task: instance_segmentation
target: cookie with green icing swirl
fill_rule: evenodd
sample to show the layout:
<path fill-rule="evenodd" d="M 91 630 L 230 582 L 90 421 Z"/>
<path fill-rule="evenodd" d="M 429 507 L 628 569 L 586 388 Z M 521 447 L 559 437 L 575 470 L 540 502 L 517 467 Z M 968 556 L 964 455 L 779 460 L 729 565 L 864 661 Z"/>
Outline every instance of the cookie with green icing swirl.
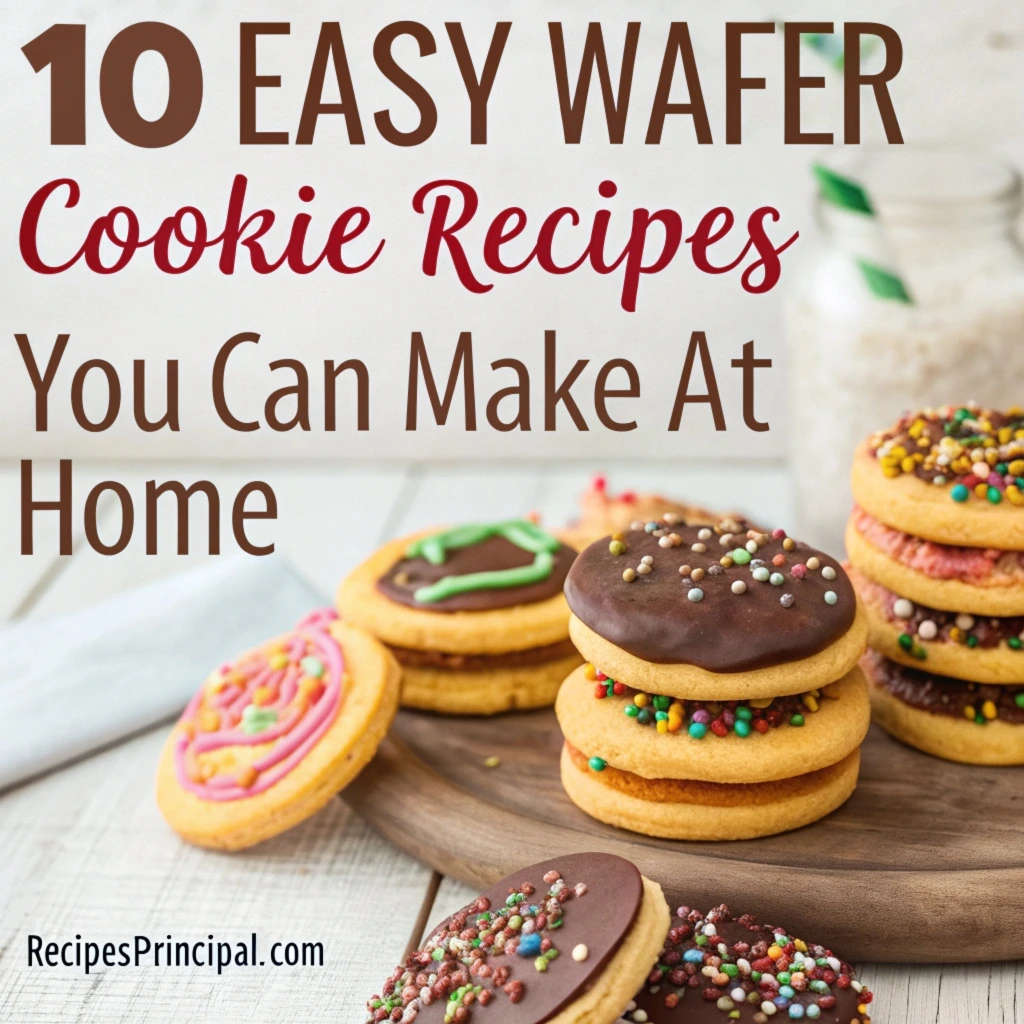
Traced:
<path fill-rule="evenodd" d="M 515 519 L 492 523 L 468 524 L 418 538 L 407 545 L 403 556 L 377 581 L 377 589 L 391 601 L 410 607 L 446 612 L 491 610 L 544 601 L 560 593 L 576 552 L 541 527 L 526 519 Z"/>

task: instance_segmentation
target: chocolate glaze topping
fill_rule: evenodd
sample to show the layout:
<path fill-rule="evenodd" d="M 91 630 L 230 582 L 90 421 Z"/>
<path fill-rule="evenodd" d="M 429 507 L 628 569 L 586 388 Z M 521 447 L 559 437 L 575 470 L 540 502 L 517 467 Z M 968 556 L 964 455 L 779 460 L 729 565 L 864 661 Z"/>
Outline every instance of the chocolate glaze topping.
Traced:
<path fill-rule="evenodd" d="M 432 975 L 462 972 L 467 976 L 462 984 L 480 986 L 486 997 L 477 996 L 468 1004 L 467 1024 L 543 1024 L 592 987 L 631 929 L 643 899 L 642 879 L 636 867 L 620 857 L 599 853 L 565 855 L 518 871 L 490 887 L 479 899 L 431 930 L 425 950 L 410 955 L 385 986 L 383 998 L 395 1000 L 401 1008 L 404 988 L 412 986 L 419 993 Z M 490 914 L 490 922 L 500 916 L 508 923 L 518 909 L 505 907 L 509 895 L 525 891 L 524 908 L 534 906 L 551 918 L 550 905 L 562 923 L 555 928 L 537 928 L 535 933 L 550 940 L 559 953 L 542 972 L 535 967 L 536 954 L 495 953 L 493 945 L 472 945 L 490 923 L 479 919 L 482 911 Z M 444 1020 L 448 994 L 417 1007 L 417 1024 L 438 1024 Z M 448 928 L 466 939 L 457 956 L 449 952 L 439 958 L 431 951 L 437 946 L 436 937 Z M 564 884 L 561 894 L 549 895 L 554 881 L 544 881 L 549 872 L 557 872 Z M 572 956 L 575 946 L 586 945 L 587 957 L 578 961 Z M 507 931 L 511 941 L 524 942 L 523 930 Z M 370 1020 L 385 1020 L 372 1005 Z M 581 882 L 586 889 L 580 895 L 575 889 Z"/>
<path fill-rule="evenodd" d="M 762 668 L 808 657 L 825 649 L 850 630 L 856 611 L 855 592 L 839 561 L 799 542 L 786 551 L 783 536 L 755 534 L 764 541 L 752 555 L 743 548 L 749 539 L 746 524 L 728 524 L 738 527 L 725 547 L 720 543 L 726 532 L 716 526 L 709 539 L 700 540 L 701 526 L 666 526 L 664 536 L 679 536 L 679 546 L 663 548 L 656 534 L 634 530 L 622 535 L 628 551 L 614 556 L 607 538 L 590 545 L 578 556 L 566 580 L 565 592 L 570 608 L 590 629 L 637 657 L 654 663 L 684 663 L 721 673 Z M 638 570 L 644 555 L 653 558 L 652 570 L 626 583 L 624 569 Z M 751 562 L 723 567 L 719 559 L 740 548 Z M 756 580 L 752 568 L 783 576 L 780 585 Z M 706 574 L 697 581 L 679 574 L 683 564 Z M 737 595 L 730 589 L 737 580 L 744 583 L 747 591 Z M 692 601 L 687 593 L 697 587 L 704 593 L 700 601 Z M 820 561 L 817 570 L 805 567 L 812 557 Z M 825 593 L 836 594 L 836 603 L 826 604 Z M 825 568 L 836 572 L 832 580 L 821 575 Z M 694 544 L 704 544 L 706 552 L 692 551 Z M 784 595 L 793 597 L 788 607 L 783 602 Z M 777 555 L 785 562 L 773 564 Z"/>
<path fill-rule="evenodd" d="M 636 1010 L 627 1010 L 622 1019 L 631 1024 L 637 1009 L 650 1024 L 680 1024 L 694 1022 L 721 1024 L 737 1019 L 741 1022 L 769 1019 L 789 1020 L 788 1005 L 817 1006 L 820 1015 L 814 1018 L 822 1024 L 849 1024 L 869 1016 L 858 1012 L 863 995 L 853 990 L 854 970 L 822 947 L 804 943 L 802 954 L 811 958 L 811 964 L 795 960 L 797 940 L 775 927 L 758 924 L 750 914 L 734 920 L 725 905 L 704 915 L 680 906 L 662 952 L 643 989 L 635 997 Z M 704 964 L 685 959 L 698 951 L 727 965 L 741 964 L 734 977 L 715 985 L 714 977 L 702 974 Z M 797 983 L 801 988 L 768 1018 L 761 1010 L 761 1002 L 776 999 L 782 984 L 792 984 L 792 973 L 805 975 Z M 775 980 L 775 986 L 755 983 L 749 969 L 758 960 L 762 976 Z M 727 1010 L 718 1007 L 718 999 L 730 998 L 734 1007 Z M 784 953 L 774 961 L 766 953 L 773 946 Z M 731 994 L 738 987 L 744 989 L 744 1000 L 735 1000 Z M 759 995 L 757 1001 L 747 1001 L 753 991 Z M 696 935 L 703 936 L 706 944 L 698 945 Z M 739 1011 L 739 1018 L 730 1018 L 729 1012 Z M 782 938 L 788 940 L 784 946 L 777 945 Z M 724 956 L 718 943 L 725 943 Z M 821 987 L 822 982 L 828 986 L 827 994 Z M 705 934 L 710 925 L 714 935 Z"/>
<path fill-rule="evenodd" d="M 971 708 L 980 716 L 983 704 L 990 702 L 995 706 L 998 720 L 1011 724 L 1024 724 L 1024 706 L 1017 705 L 1017 696 L 1024 693 L 1024 688 L 998 685 L 987 685 L 957 680 L 901 665 L 869 649 L 861 663 L 873 680 L 902 702 L 914 708 L 932 713 L 967 719 L 967 709 Z"/>
<path fill-rule="evenodd" d="M 443 578 L 449 576 L 522 567 L 532 564 L 534 555 L 500 536 L 492 536 L 481 543 L 448 551 L 445 562 L 437 566 L 422 558 L 402 558 L 377 583 L 378 590 L 392 601 L 410 607 L 438 612 L 481 611 L 512 607 L 546 600 L 560 592 L 576 552 L 564 543 L 554 554 L 554 565 L 548 577 L 540 582 L 517 587 L 477 590 L 429 603 L 418 602 L 414 596 L 415 589 L 434 583 Z"/>

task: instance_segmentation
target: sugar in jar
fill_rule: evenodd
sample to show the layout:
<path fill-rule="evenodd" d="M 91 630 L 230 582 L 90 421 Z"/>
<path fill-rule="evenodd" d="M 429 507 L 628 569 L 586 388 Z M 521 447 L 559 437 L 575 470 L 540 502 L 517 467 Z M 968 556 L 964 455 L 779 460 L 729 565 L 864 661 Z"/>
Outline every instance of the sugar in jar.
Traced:
<path fill-rule="evenodd" d="M 841 550 L 843 527 L 851 505 L 848 477 L 854 448 L 863 437 L 895 420 L 906 409 L 977 401 L 994 409 L 1024 404 L 1024 253 L 1015 231 L 1021 196 L 1021 181 L 1014 168 L 989 156 L 955 149 L 906 146 L 877 150 L 836 150 L 825 165 L 863 188 L 872 212 L 844 207 L 820 195 L 816 205 L 817 237 L 805 246 L 786 298 L 785 322 L 790 373 L 790 460 L 803 536 L 826 549 Z"/>

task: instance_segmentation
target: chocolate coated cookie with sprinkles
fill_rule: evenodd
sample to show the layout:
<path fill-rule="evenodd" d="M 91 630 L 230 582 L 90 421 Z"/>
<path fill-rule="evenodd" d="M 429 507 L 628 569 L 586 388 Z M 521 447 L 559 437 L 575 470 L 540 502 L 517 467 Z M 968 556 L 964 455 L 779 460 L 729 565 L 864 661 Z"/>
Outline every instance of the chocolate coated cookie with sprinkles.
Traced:
<path fill-rule="evenodd" d="M 652 969 L 669 926 L 669 910 L 658 884 L 644 878 L 630 862 L 609 854 L 585 853 L 562 856 L 518 871 L 490 887 L 481 896 L 431 930 L 427 942 L 392 971 L 381 993 L 367 1001 L 367 1024 L 381 1024 L 386 1021 L 428 1024 L 611 1024 Z"/>
<path fill-rule="evenodd" d="M 890 528 L 943 545 L 981 547 L 1024 552 L 1024 409 L 1018 407 L 1001 411 L 970 404 L 929 408 L 906 414 L 893 425 L 870 436 L 857 451 L 851 476 L 852 491 L 860 509 Z"/>
<path fill-rule="evenodd" d="M 839 562 L 777 530 L 768 534 L 731 519 L 706 527 L 685 527 L 670 513 L 637 529 L 593 543 L 579 555 L 566 581 L 571 636 L 589 662 L 565 679 L 555 706 L 565 741 L 561 764 L 562 785 L 577 806 L 600 821 L 647 835 L 678 839 L 715 840 L 756 838 L 808 825 L 841 806 L 857 785 L 860 749 L 870 718 L 867 686 L 857 662 L 865 647 L 866 625 L 850 581 Z"/>
<path fill-rule="evenodd" d="M 579 554 L 565 581 L 565 593 L 572 615 L 569 634 L 584 657 L 610 676 L 636 688 L 684 699 L 750 699 L 801 693 L 840 678 L 855 665 L 865 643 L 867 628 L 852 586 L 839 561 L 788 536 L 784 530 L 763 533 L 738 520 L 725 520 L 713 526 L 685 526 L 671 514 L 592 544 Z"/>
<path fill-rule="evenodd" d="M 765 1024 L 772 1019 L 817 1021 L 823 1024 L 870 1024 L 871 992 L 856 979 L 854 968 L 821 945 L 806 942 L 777 927 L 761 925 L 749 914 L 735 919 L 724 904 L 704 915 L 685 906 L 678 907 L 660 957 L 645 983 L 620 1018 L 623 1024 L 713 1024 L 737 1021 L 741 1024 Z"/>

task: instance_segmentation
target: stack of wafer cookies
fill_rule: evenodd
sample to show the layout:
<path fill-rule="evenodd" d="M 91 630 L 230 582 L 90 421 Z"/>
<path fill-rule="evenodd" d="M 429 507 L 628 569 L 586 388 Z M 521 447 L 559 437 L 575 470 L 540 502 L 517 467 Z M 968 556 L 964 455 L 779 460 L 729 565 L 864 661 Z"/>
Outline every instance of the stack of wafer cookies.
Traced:
<path fill-rule="evenodd" d="M 1024 410 L 995 411 L 971 405 L 916 411 L 867 439 L 855 457 L 852 478 L 855 507 L 845 534 L 852 576 L 868 615 L 870 652 L 865 659 L 875 719 L 895 737 L 930 754 L 964 763 L 1002 765 L 1024 764 Z"/>
<path fill-rule="evenodd" d="M 401 705 L 448 714 L 480 715 L 552 705 L 563 676 L 581 662 L 567 632 L 568 609 L 561 589 L 576 551 L 530 520 L 515 519 L 435 530 L 389 542 L 351 572 L 338 589 L 338 609 L 346 621 L 363 627 L 387 646 L 402 667 Z"/>
<path fill-rule="evenodd" d="M 781 529 L 767 535 L 733 519 L 706 526 L 684 526 L 671 514 L 596 542 L 579 555 L 566 580 L 566 595 L 571 611 L 570 634 L 587 664 L 573 672 L 563 685 L 555 707 L 565 739 L 561 772 L 567 794 L 582 810 L 604 822 L 652 836 L 693 839 L 741 839 L 772 834 L 805 825 L 831 812 L 848 798 L 858 781 L 859 749 L 870 721 L 867 687 L 857 663 L 864 650 L 867 629 L 852 586 L 838 561 L 790 538 Z"/>

